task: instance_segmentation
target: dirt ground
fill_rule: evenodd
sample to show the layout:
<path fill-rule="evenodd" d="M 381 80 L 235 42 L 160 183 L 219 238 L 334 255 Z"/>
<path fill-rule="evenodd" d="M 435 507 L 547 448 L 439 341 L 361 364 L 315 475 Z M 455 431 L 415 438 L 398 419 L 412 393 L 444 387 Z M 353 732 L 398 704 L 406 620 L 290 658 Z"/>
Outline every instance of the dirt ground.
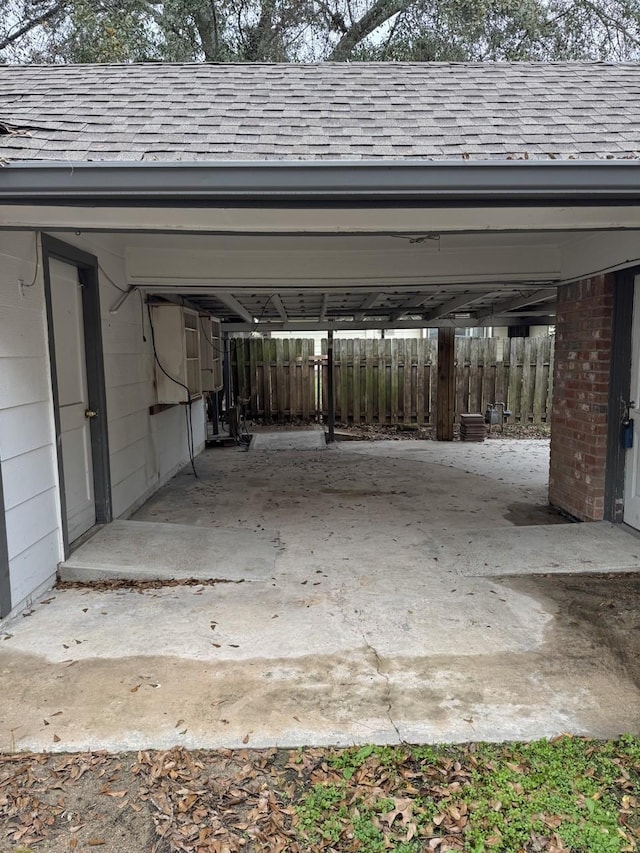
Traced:
<path fill-rule="evenodd" d="M 0 755 L 0 852 L 5 853 L 62 853 L 100 850 L 109 853 L 134 853 L 185 851 L 193 853 L 232 853 L 236 851 L 343 850 L 324 843 L 301 847 L 296 839 L 295 805 L 327 768 L 328 756 L 336 754 L 331 749 L 190 751 L 177 747 L 173 750 L 110 755 L 104 752 L 46 755 Z M 640 574 L 616 575 L 548 575 L 526 578 L 502 578 L 502 583 L 543 599 L 555 609 L 558 621 L 577 630 L 596 655 L 612 651 L 619 664 L 640 686 Z M 420 786 L 420 773 L 409 774 L 399 795 L 411 796 Z M 441 850 L 465 850 L 459 837 L 437 847 Z M 370 780 L 364 780 L 359 788 L 356 778 L 353 796 L 366 796 Z M 530 850 L 570 849 L 541 845 Z"/>
<path fill-rule="evenodd" d="M 370 441 L 395 440 L 400 441 L 435 440 L 435 427 L 413 424 L 383 425 L 360 425 L 336 423 L 337 440 Z M 550 424 L 519 424 L 506 424 L 502 429 L 495 425 L 487 433 L 487 439 L 544 439 L 550 437 Z M 246 424 L 250 433 L 266 431 L 288 431 L 296 429 L 322 428 L 317 424 L 302 422 L 297 423 L 267 424 L 253 422 Z M 459 426 L 457 423 L 454 427 L 454 440 L 459 440 Z"/>
<path fill-rule="evenodd" d="M 596 641 L 596 648 L 601 647 L 611 651 L 636 685 L 640 686 L 640 574 L 603 575 L 550 575 L 509 580 L 509 585 L 552 601 L 557 609 L 556 618 L 562 619 L 571 627 L 582 629 Z M 640 708 L 638 720 L 640 732 Z"/>

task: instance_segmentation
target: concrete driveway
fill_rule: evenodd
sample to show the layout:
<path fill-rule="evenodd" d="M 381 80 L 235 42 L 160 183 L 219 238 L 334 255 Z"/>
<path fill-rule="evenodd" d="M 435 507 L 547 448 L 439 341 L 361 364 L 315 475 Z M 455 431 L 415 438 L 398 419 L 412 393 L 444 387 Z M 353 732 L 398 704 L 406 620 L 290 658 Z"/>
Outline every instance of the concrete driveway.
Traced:
<path fill-rule="evenodd" d="M 198 481 L 186 469 L 129 520 L 109 526 L 70 558 L 68 577 L 106 577 L 105 587 L 56 589 L 26 616 L 7 626 L 0 644 L 0 671 L 6 688 L 0 696 L 0 749 L 55 750 L 161 748 L 179 743 L 188 747 L 285 746 L 374 742 L 530 739 L 568 731 L 604 737 L 640 729 L 640 694 L 635 671 L 600 618 L 601 612 L 613 631 L 629 631 L 638 613 L 635 572 L 640 564 L 640 540 L 613 525 L 570 525 L 544 505 L 549 443 L 542 441 L 492 441 L 477 445 L 406 442 L 351 443 L 328 449 L 273 449 L 263 439 L 261 451 L 211 450 L 197 458 Z M 148 579 L 161 572 L 177 577 L 211 578 L 200 585 L 125 588 L 108 579 L 120 575 Z M 583 572 L 617 572 L 616 578 L 582 577 Z M 625 599 L 625 613 L 614 610 Z"/>

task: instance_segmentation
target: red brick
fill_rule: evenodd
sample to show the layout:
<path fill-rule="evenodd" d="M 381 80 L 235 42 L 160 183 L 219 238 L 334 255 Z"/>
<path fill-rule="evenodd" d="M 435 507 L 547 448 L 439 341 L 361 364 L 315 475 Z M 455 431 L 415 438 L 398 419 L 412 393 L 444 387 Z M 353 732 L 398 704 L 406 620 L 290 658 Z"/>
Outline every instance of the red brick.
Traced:
<path fill-rule="evenodd" d="M 554 375 L 554 397 L 551 421 L 552 427 L 550 480 L 550 502 L 581 520 L 600 520 L 603 516 L 608 414 L 609 375 L 612 343 L 613 276 L 602 275 L 560 287 L 558 293 Z"/>

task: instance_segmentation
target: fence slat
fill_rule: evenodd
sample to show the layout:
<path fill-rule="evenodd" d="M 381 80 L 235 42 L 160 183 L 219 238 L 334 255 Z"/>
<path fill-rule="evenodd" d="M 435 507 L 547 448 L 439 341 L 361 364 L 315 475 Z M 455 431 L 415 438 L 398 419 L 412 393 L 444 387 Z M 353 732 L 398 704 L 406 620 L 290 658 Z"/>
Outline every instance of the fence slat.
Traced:
<path fill-rule="evenodd" d="M 284 341 L 280 339 L 275 340 L 276 346 L 276 392 L 275 409 L 280 420 L 284 417 L 285 405 L 284 365 Z"/>
<path fill-rule="evenodd" d="M 523 355 L 522 382 L 521 415 L 521 423 L 529 423 L 533 415 L 533 387 L 531 365 L 533 354 L 533 348 L 532 344 L 534 339 L 530 338 L 524 338 Z"/>
<path fill-rule="evenodd" d="M 494 402 L 501 402 L 506 404 L 506 386 L 505 379 L 507 368 L 507 364 L 506 360 L 509 352 L 507 344 L 504 340 L 495 340 L 494 352 L 494 356 L 496 360 Z"/>
<path fill-rule="evenodd" d="M 469 338 L 469 343 L 470 355 L 469 360 L 470 364 L 469 379 L 469 412 L 476 413 L 480 411 L 479 389 L 481 386 L 481 381 L 479 367 L 479 351 L 478 346 L 471 346 L 476 342 Z"/>
<path fill-rule="evenodd" d="M 352 401 L 353 423 L 358 425 L 361 421 L 360 409 L 361 405 L 366 408 L 366 399 L 362 400 L 361 379 L 361 343 L 359 339 L 353 339 L 353 364 Z"/>
<path fill-rule="evenodd" d="M 418 424 L 425 424 L 425 340 L 422 338 L 417 341 L 417 360 L 416 383 L 416 420 Z"/>
<path fill-rule="evenodd" d="M 552 395 L 553 389 L 554 369 L 555 337 L 550 338 L 549 366 L 548 369 L 548 378 L 547 387 L 548 387 L 546 403 L 546 422 L 551 424 L 553 401 Z"/>
<path fill-rule="evenodd" d="M 393 339 L 387 342 L 391 344 L 390 375 L 390 421 L 393 425 L 398 423 L 398 378 L 399 343 L 399 339 Z"/>
<path fill-rule="evenodd" d="M 373 423 L 374 419 L 374 357 L 373 340 L 365 340 L 365 401 L 363 406 L 365 414 L 365 422 L 369 424 Z"/>
<path fill-rule="evenodd" d="M 533 423 L 541 423 L 543 418 L 544 401 L 546 396 L 546 388 L 544 384 L 545 376 L 545 349 L 544 345 L 548 339 L 536 338 L 536 356 L 534 380 L 533 409 Z"/>
<path fill-rule="evenodd" d="M 403 423 L 407 424 L 412 422 L 412 345 L 413 341 L 407 338 L 404 343 L 404 361 L 403 384 Z"/>
<path fill-rule="evenodd" d="M 481 404 L 480 411 L 484 412 L 489 404 L 495 402 L 495 367 L 496 363 L 495 354 L 495 339 L 489 338 L 482 339 L 483 363 Z"/>
<path fill-rule="evenodd" d="M 512 413 L 512 417 L 508 421 L 512 423 L 517 422 L 520 411 L 520 373 L 519 344 L 519 339 L 515 338 L 510 338 L 509 368 L 507 404 Z"/>

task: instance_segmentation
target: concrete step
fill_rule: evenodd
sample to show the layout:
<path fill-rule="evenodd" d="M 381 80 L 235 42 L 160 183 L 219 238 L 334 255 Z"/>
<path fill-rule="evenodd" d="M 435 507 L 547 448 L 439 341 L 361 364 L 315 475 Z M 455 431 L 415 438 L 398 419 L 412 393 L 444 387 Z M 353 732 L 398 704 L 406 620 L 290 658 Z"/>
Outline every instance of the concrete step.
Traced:
<path fill-rule="evenodd" d="M 255 532 L 243 529 L 205 527 L 177 524 L 133 521 L 115 521 L 99 530 L 95 535 L 75 550 L 60 567 L 60 578 L 67 581 L 84 581 L 112 579 L 150 580 L 174 578 L 221 579 L 233 581 L 266 581 L 272 577 L 279 545 L 277 535 L 271 532 Z"/>

